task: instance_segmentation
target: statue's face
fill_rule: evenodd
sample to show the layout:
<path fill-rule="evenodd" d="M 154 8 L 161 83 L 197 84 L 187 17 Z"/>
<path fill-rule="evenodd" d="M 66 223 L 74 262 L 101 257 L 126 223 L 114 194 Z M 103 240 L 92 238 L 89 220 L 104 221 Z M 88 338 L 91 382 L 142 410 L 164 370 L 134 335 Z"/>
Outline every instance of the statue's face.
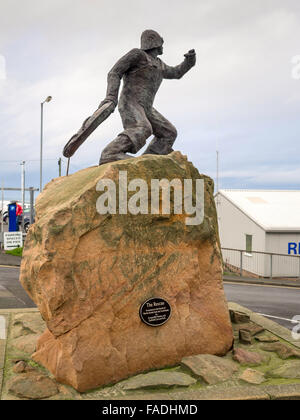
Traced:
<path fill-rule="evenodd" d="M 158 48 L 158 55 L 162 55 L 163 53 L 163 46 L 162 46 Z"/>
<path fill-rule="evenodd" d="M 163 54 L 163 46 L 159 46 L 161 47 L 158 47 L 145 51 L 149 54 L 153 56 L 154 56 L 158 57 L 156 56 L 161 55 Z"/>

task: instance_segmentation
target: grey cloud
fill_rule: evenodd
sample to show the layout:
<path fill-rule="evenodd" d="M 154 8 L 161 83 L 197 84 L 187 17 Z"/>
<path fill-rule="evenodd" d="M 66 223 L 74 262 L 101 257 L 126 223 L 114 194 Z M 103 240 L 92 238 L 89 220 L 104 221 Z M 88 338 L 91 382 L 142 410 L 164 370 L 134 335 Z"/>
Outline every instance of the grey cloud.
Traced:
<path fill-rule="evenodd" d="M 195 48 L 198 55 L 197 66 L 181 81 L 164 81 L 156 101 L 156 107 L 175 124 L 179 132 L 177 147 L 190 156 L 202 172 L 215 176 L 215 149 L 220 149 L 223 172 L 232 171 L 232 177 L 224 177 L 223 188 L 238 183 L 242 170 L 250 162 L 250 172 L 261 171 L 273 161 L 273 167 L 267 170 L 276 173 L 276 162 L 281 161 L 285 171 L 294 174 L 297 169 L 295 160 L 287 154 L 290 149 L 299 154 L 299 145 L 296 139 L 300 131 L 298 124 L 300 105 L 300 80 L 291 79 L 291 57 L 300 54 L 300 14 L 298 1 L 262 0 L 243 2 L 239 0 L 175 1 L 169 2 L 149 1 L 52 0 L 34 1 L 7 0 L 3 2 L 0 24 L 1 29 L 0 52 L 7 60 L 8 81 L 0 89 L 0 122 L 2 129 L 1 140 L 6 146 L 0 159 L 38 159 L 39 119 L 39 103 L 50 94 L 54 99 L 45 109 L 45 157 L 52 158 L 59 156 L 65 143 L 103 98 L 106 90 L 106 74 L 117 59 L 131 48 L 139 45 L 140 32 L 147 28 L 153 28 L 161 32 L 165 40 L 165 53 L 162 59 L 169 64 L 178 64 L 188 49 Z M 74 169 L 96 163 L 101 150 L 121 129 L 120 117 L 116 113 L 101 126 L 82 147 L 72 161 Z M 281 175 L 286 186 L 295 185 L 295 177 Z M 249 173 L 249 185 L 263 183 Z M 271 176 L 267 182 L 278 183 L 278 177 Z M 242 182 L 248 182 L 245 175 Z M 49 171 L 48 178 L 54 175 Z"/>

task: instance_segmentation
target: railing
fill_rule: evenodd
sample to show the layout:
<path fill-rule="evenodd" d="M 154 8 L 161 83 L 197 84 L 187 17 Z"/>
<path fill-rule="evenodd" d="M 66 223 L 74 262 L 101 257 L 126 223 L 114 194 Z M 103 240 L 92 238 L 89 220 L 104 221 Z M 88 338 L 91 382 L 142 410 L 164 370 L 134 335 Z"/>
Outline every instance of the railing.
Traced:
<path fill-rule="evenodd" d="M 271 278 L 300 278 L 300 256 L 254 251 L 248 252 L 244 250 L 227 248 L 222 248 L 224 272 L 226 274 L 235 274 L 246 277 L 251 277 L 256 278 L 260 277 Z"/>

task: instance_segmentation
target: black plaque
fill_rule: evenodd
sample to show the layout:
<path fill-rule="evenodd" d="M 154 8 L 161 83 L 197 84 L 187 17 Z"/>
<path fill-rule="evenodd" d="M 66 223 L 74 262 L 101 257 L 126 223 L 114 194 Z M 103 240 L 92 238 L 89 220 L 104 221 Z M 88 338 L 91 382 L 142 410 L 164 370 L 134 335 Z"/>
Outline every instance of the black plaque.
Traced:
<path fill-rule="evenodd" d="M 169 319 L 171 315 L 171 308 L 169 304 L 165 299 L 161 298 L 151 298 L 146 301 L 141 305 L 140 310 L 140 317 L 143 322 L 148 325 L 154 327 L 160 326 L 166 323 Z"/>

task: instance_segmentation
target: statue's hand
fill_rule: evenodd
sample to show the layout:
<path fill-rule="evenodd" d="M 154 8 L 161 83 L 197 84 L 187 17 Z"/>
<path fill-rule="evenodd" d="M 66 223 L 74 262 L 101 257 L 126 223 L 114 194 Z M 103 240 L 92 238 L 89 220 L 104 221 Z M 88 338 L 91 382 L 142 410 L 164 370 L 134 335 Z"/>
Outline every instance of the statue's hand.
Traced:
<path fill-rule="evenodd" d="M 190 50 L 189 49 L 188 53 L 184 54 L 184 56 L 188 62 L 191 66 L 195 65 L 196 61 L 196 53 L 194 49 Z"/>
<path fill-rule="evenodd" d="M 116 108 L 117 104 L 117 102 L 109 98 L 106 98 L 100 103 L 98 108 L 99 108 L 106 104 L 112 104 L 114 105 L 114 109 Z"/>

